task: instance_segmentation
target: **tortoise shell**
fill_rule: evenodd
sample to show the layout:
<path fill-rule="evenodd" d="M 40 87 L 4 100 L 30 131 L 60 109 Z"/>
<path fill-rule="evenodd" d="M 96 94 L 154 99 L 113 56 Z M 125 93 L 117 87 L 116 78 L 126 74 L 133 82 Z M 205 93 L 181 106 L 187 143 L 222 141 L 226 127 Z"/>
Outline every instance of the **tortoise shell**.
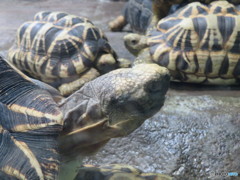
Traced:
<path fill-rule="evenodd" d="M 145 34 L 149 28 L 151 29 L 159 20 L 163 18 L 172 13 L 181 7 L 191 2 L 197 1 L 195 0 L 141 0 L 129 0 L 125 5 L 122 11 L 122 15 L 119 16 L 113 20 L 109 22 L 109 26 L 110 30 L 115 31 L 121 31 L 128 23 L 130 26 L 134 33 Z M 216 0 L 198 0 L 198 3 L 199 2 L 203 3 L 208 4 Z M 230 2 L 234 4 L 239 4 L 240 0 L 227 0 Z M 153 19 L 152 21 L 152 17 L 153 15 Z"/>
<path fill-rule="evenodd" d="M 68 95 L 83 85 L 87 81 L 89 81 L 104 73 L 108 72 L 118 67 L 118 63 L 116 59 L 116 54 L 110 46 L 107 39 L 104 35 L 103 32 L 87 19 L 61 12 L 38 12 L 35 16 L 33 21 L 26 22 L 18 29 L 16 41 L 13 47 L 9 51 L 8 57 L 9 61 L 22 71 L 33 77 L 41 80 L 59 89 L 63 95 Z"/>
<path fill-rule="evenodd" d="M 0 150 L 1 154 L 0 169 L 0 175 L 1 179 L 25 179 L 37 179 L 41 180 L 46 179 L 56 179 L 59 165 L 59 159 L 57 139 L 59 134 L 62 130 L 63 122 L 63 116 L 61 111 L 48 93 L 19 75 L 0 57 L 0 110 L 1 114 L 0 119 Z M 9 77 L 11 77 L 11 81 L 9 81 Z"/>
<path fill-rule="evenodd" d="M 135 32 L 141 33 L 145 33 L 149 24 L 150 24 L 152 13 L 152 1 L 150 0 L 130 0 L 125 7 L 124 12 L 124 16 L 127 21 L 130 25 L 132 30 Z"/>
<path fill-rule="evenodd" d="M 177 4 L 183 4 L 185 5 L 189 3 L 197 1 L 198 2 L 204 3 L 205 5 L 217 0 L 154 0 L 153 3 L 152 8 L 153 12 L 153 16 L 150 26 L 151 24 L 150 29 L 156 25 L 158 21 L 165 17 L 169 14 L 171 6 Z M 235 4 L 235 5 L 240 3 L 240 0 L 228 0 L 228 2 Z"/>
<path fill-rule="evenodd" d="M 122 10 L 122 14 L 113 20 L 109 22 L 108 26 L 111 31 L 121 31 L 128 23 L 134 32 L 143 34 L 146 32 L 147 28 L 151 21 L 152 13 L 152 1 L 150 0 L 130 0 L 130 1 L 126 3 Z"/>
<path fill-rule="evenodd" d="M 152 60 L 160 65 L 168 68 L 175 80 L 187 82 L 218 84 L 232 84 L 239 83 L 240 73 L 240 21 L 240 12 L 234 5 L 229 3 L 226 1 L 215 1 L 208 6 L 200 3 L 199 2 L 191 3 L 175 12 L 175 13 L 159 21 L 156 28 L 149 32 L 149 37 L 148 41 L 150 48 L 150 52 Z"/>

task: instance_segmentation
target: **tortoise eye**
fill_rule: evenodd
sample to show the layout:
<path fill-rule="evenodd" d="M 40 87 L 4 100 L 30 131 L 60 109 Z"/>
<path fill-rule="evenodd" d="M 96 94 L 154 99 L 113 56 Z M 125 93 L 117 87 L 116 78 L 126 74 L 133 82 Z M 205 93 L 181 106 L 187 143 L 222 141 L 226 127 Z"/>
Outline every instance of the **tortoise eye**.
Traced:
<path fill-rule="evenodd" d="M 133 40 L 130 42 L 134 45 L 135 45 L 139 42 L 137 40 Z"/>

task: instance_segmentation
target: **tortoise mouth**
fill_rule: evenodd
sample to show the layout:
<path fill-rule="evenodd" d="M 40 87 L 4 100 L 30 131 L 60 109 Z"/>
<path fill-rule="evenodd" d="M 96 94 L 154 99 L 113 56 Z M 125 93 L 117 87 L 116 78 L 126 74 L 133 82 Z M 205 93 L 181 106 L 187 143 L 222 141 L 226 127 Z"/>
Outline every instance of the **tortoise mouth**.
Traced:
<path fill-rule="evenodd" d="M 114 126 L 110 126 L 108 121 L 109 120 L 105 119 L 89 126 L 77 129 L 76 130 L 66 134 L 60 136 L 58 140 L 59 146 L 59 150 L 64 160 L 69 160 L 74 158 L 78 156 L 86 156 L 94 154 L 96 152 L 108 142 L 111 138 L 116 137 L 122 136 L 122 132 L 118 127 Z"/>
<path fill-rule="evenodd" d="M 147 119 L 160 110 L 160 109 L 163 105 L 163 99 L 165 99 L 165 97 L 161 98 L 157 97 L 155 98 L 159 100 L 157 101 L 151 101 L 150 103 L 149 99 L 145 104 L 145 102 L 139 103 L 141 102 L 133 102 L 129 103 L 122 107 L 120 107 L 124 109 L 121 112 L 119 107 L 117 108 L 119 112 L 115 112 L 119 114 L 113 117 L 109 116 L 110 122 L 112 127 L 119 130 L 119 133 L 114 136 L 115 137 L 121 137 L 129 135 L 131 133 L 141 126 L 144 122 Z M 112 120 L 116 121 L 114 122 L 110 121 Z M 116 118 L 119 117 L 120 119 Z"/>

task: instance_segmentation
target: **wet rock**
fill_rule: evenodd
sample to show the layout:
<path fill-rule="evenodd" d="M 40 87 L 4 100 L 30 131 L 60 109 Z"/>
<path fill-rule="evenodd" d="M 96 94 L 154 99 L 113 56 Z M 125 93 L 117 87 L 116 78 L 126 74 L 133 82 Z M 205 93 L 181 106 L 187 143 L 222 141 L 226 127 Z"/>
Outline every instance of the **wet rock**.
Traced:
<path fill-rule="evenodd" d="M 146 121 L 143 126 L 127 137 L 120 139 L 113 139 L 95 156 L 87 159 L 85 162 L 94 164 L 117 163 L 127 163 L 136 166 L 144 171 L 164 173 L 176 177 L 177 179 L 210 178 L 221 178 L 229 172 L 240 172 L 240 100 L 238 91 L 218 91 L 215 93 L 211 91 L 197 92 L 191 92 L 171 90 L 168 94 L 165 104 L 161 111 L 152 118 Z"/>

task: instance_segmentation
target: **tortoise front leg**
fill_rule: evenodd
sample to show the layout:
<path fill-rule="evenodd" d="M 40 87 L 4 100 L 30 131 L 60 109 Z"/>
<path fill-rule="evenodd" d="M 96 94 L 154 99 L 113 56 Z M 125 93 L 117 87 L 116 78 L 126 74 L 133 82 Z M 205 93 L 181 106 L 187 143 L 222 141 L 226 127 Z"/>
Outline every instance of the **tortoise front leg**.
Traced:
<path fill-rule="evenodd" d="M 119 15 L 118 17 L 108 23 L 109 28 L 110 30 L 115 32 L 116 31 L 122 31 L 122 30 L 127 24 L 127 22 L 124 16 L 123 15 Z"/>
<path fill-rule="evenodd" d="M 106 54 L 102 54 L 99 58 L 96 64 L 96 69 L 102 74 L 106 73 L 118 68 L 127 68 L 131 66 L 131 61 L 128 60 L 123 58 L 117 58 L 117 56 L 113 56 L 113 55 L 108 53 Z"/>

